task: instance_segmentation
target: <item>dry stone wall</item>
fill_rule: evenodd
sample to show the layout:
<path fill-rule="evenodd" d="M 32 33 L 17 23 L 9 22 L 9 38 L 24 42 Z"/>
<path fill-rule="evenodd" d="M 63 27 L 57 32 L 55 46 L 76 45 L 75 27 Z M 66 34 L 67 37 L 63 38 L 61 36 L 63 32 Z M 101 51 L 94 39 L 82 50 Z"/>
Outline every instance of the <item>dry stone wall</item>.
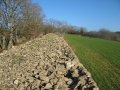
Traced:
<path fill-rule="evenodd" d="M 98 86 L 92 78 L 90 73 L 86 70 L 82 64 L 80 64 L 78 59 L 63 38 L 51 33 L 46 35 L 41 38 L 37 38 L 19 46 L 15 46 L 13 47 L 8 51 L 4 51 L 4 52 L 0 54 L 0 90 L 99 90 Z"/>

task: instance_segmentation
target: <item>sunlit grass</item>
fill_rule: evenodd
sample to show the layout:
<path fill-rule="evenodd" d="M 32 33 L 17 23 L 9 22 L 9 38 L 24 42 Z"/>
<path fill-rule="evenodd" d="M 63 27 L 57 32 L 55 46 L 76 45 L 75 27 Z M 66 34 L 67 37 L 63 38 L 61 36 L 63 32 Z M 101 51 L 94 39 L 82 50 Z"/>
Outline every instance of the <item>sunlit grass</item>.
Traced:
<path fill-rule="evenodd" d="M 81 63 L 91 72 L 92 76 L 97 83 L 101 90 L 116 90 L 120 89 L 120 42 L 113 41 L 101 39 L 95 38 L 84 37 L 80 36 L 70 35 L 65 35 L 65 37 L 64 37 L 66 40 L 72 47 L 75 53 L 78 57 Z"/>

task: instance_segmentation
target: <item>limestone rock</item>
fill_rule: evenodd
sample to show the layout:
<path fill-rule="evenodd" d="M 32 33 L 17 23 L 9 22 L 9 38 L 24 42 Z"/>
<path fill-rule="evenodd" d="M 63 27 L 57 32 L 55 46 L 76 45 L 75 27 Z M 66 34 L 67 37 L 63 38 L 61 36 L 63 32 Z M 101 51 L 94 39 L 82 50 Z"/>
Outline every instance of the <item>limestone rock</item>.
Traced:
<path fill-rule="evenodd" d="M 34 80 L 34 78 L 33 77 L 29 77 L 29 80 L 28 80 L 31 84 Z"/>
<path fill-rule="evenodd" d="M 14 84 L 18 85 L 19 81 L 17 79 L 16 81 L 15 79 Z"/>
<path fill-rule="evenodd" d="M 52 87 L 53 86 L 49 83 L 45 85 L 47 86 L 43 87 L 46 89 L 51 89 Z"/>
<path fill-rule="evenodd" d="M 70 47 L 63 38 L 64 37 L 59 37 L 59 36 L 52 33 L 42 36 L 42 38 L 39 37 L 35 39 L 33 39 L 25 43 L 18 46 L 14 46 L 14 47 L 7 51 L 8 50 L 3 51 L 3 53 L 0 53 L 0 90 L 82 90 L 99 90 L 98 86 L 92 78 L 90 73 L 84 67 L 79 61 L 77 57 L 75 55 Z"/>
<path fill-rule="evenodd" d="M 4 75 L 0 74 L 0 78 L 2 78 L 2 76 Z"/>
<path fill-rule="evenodd" d="M 49 82 L 49 77 L 44 76 L 40 76 L 40 79 L 44 81 Z"/>

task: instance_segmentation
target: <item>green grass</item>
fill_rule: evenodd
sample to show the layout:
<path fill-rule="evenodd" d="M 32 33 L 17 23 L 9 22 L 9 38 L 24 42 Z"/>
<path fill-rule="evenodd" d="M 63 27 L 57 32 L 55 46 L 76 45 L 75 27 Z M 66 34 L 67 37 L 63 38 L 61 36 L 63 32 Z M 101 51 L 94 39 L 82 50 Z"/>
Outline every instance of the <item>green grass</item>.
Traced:
<path fill-rule="evenodd" d="M 95 38 L 85 37 L 81 36 L 71 35 L 66 34 L 64 37 L 66 41 L 70 44 L 73 50 L 79 59 L 80 61 L 85 67 L 91 73 L 93 78 L 97 83 L 101 90 L 120 90 L 120 42 L 113 41 L 101 39 Z"/>

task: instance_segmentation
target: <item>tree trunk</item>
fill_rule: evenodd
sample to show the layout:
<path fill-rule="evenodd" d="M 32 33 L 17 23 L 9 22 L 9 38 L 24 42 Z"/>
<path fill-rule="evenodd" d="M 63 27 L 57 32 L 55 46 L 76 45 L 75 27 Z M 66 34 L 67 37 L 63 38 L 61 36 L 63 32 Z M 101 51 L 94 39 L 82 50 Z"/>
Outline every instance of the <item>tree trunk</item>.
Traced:
<path fill-rule="evenodd" d="M 11 30 L 10 36 L 10 40 L 8 45 L 8 49 L 12 48 L 13 44 L 13 35 L 14 23 L 14 17 L 13 19 L 14 15 L 14 11 L 12 14 L 12 16 L 10 20 L 11 24 L 10 22 L 10 32 Z"/>
<path fill-rule="evenodd" d="M 17 28 L 15 34 L 16 32 L 15 36 L 16 34 L 15 38 L 16 36 L 16 42 L 19 43 L 18 32 Z"/>
<path fill-rule="evenodd" d="M 2 49 L 5 49 L 6 42 L 5 41 L 5 36 L 2 36 Z"/>
<path fill-rule="evenodd" d="M 8 49 L 12 48 L 13 44 L 13 28 L 12 26 L 10 36 L 10 40 L 8 45 Z"/>

